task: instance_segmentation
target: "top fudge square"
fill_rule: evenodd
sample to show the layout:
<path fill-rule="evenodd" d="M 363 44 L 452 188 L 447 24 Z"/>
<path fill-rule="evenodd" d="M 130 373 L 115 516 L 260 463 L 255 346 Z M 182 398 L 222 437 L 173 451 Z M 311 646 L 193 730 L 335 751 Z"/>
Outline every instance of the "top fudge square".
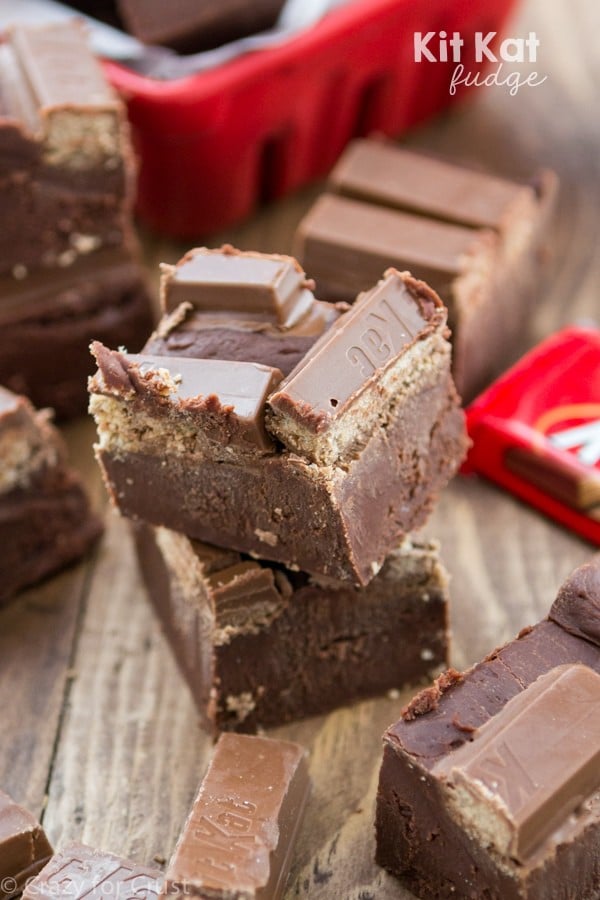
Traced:
<path fill-rule="evenodd" d="M 405 534 L 424 523 L 439 491 L 455 472 L 466 450 L 464 420 L 450 372 L 445 307 L 429 286 L 393 269 L 351 307 L 317 301 L 302 270 L 293 258 L 240 252 L 226 248 L 192 250 L 174 267 L 164 267 L 162 283 L 163 319 L 139 356 L 93 346 L 99 369 L 90 382 L 91 406 L 100 434 L 96 451 L 114 502 L 125 515 L 176 530 L 188 536 L 319 575 L 366 585 Z"/>

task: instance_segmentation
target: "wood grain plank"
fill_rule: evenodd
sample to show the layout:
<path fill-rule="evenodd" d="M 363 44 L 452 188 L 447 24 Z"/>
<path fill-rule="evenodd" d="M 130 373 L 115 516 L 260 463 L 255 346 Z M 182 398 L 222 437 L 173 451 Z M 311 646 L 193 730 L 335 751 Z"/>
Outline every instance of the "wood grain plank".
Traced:
<path fill-rule="evenodd" d="M 168 858 L 206 766 L 211 743 L 200 729 L 190 695 L 179 676 L 146 599 L 136 565 L 126 521 L 109 514 L 105 538 L 100 549 L 74 663 L 74 673 L 58 749 L 54 763 L 44 824 L 52 841 L 58 846 L 73 838 L 149 863 L 155 856 Z"/>
<path fill-rule="evenodd" d="M 0 612 L 0 715 L 2 720 L 3 734 L 0 756 L 0 786 L 6 791 L 37 814 L 42 811 L 55 743 L 59 729 L 64 697 L 68 685 L 73 644 L 91 562 L 80 564 L 48 580 L 42 585 L 22 593 Z"/>

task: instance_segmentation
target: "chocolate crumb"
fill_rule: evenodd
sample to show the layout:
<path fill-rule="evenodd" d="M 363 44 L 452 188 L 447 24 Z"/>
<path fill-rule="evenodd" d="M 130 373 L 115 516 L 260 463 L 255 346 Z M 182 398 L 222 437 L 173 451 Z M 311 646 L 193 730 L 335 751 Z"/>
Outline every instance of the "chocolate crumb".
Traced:
<path fill-rule="evenodd" d="M 434 710 L 438 707 L 440 697 L 453 685 L 459 682 L 463 679 L 463 675 L 454 668 L 450 668 L 440 674 L 431 687 L 425 689 L 418 694 L 401 712 L 402 718 L 406 721 L 411 721 Z"/>

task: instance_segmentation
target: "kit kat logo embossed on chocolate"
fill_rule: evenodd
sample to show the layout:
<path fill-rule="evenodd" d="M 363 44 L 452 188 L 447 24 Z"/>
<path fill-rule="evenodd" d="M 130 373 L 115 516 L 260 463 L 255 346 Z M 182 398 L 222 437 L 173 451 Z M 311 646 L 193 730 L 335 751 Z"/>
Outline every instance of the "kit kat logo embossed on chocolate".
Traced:
<path fill-rule="evenodd" d="M 600 699 L 600 677 L 595 671 L 578 664 L 556 667 L 543 675 L 510 700 L 498 714 L 478 730 L 474 739 L 466 743 L 440 764 L 438 771 L 445 770 L 458 793 L 460 816 L 469 819 L 501 850 L 522 861 L 600 786 L 600 719 L 597 712 Z"/>
<path fill-rule="evenodd" d="M 106 897 L 116 900 L 151 900 L 158 897 L 160 888 L 155 879 L 110 857 L 103 861 L 98 859 L 93 867 L 83 860 L 71 856 L 58 870 L 47 877 L 44 892 L 50 891 L 56 897 L 85 898 L 89 900 Z"/>
<path fill-rule="evenodd" d="M 532 775 L 523 765 L 507 741 L 501 741 L 497 746 L 492 748 L 489 753 L 475 760 L 473 764 L 465 769 L 474 778 L 478 779 L 501 797 L 510 809 L 516 812 L 534 795 L 539 786 Z"/>
<path fill-rule="evenodd" d="M 410 326 L 393 306 L 388 299 L 384 298 L 375 309 L 370 311 L 365 318 L 365 323 L 369 325 L 360 335 L 358 343 L 351 346 L 346 353 L 348 360 L 354 365 L 359 366 L 361 375 L 368 377 L 381 367 L 404 345 L 414 338 L 418 330 L 411 322 Z"/>
<path fill-rule="evenodd" d="M 210 872 L 212 878 L 222 886 L 227 886 L 238 871 L 242 871 L 247 868 L 249 860 L 260 855 L 261 847 L 256 830 L 257 822 L 255 817 L 258 807 L 249 801 L 242 801 L 226 797 L 212 801 L 205 813 L 197 818 L 191 833 L 190 850 Z"/>

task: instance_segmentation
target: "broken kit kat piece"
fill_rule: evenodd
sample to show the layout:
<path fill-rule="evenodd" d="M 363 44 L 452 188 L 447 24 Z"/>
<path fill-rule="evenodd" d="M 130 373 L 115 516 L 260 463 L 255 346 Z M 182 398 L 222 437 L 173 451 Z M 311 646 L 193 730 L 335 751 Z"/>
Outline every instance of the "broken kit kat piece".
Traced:
<path fill-rule="evenodd" d="M 5 601 L 19 590 L 74 561 L 88 551 L 102 530 L 101 522 L 92 511 L 80 479 L 67 465 L 65 448 L 58 432 L 51 424 L 48 411 L 36 412 L 27 399 L 0 388 L 0 602 Z"/>
<path fill-rule="evenodd" d="M 188 896 L 216 900 L 236 897 L 276 900 L 282 897 L 291 862 L 294 844 L 299 831 L 310 788 L 305 750 L 299 745 L 289 742 L 245 735 L 223 734 L 216 745 L 214 755 L 167 869 L 162 897 L 182 898 Z"/>
<path fill-rule="evenodd" d="M 473 443 L 463 471 L 484 475 L 562 524 L 600 545 L 600 370 L 600 332 L 597 328 L 569 327 L 554 334 L 535 347 L 477 398 L 467 411 L 467 424 Z"/>
<path fill-rule="evenodd" d="M 74 842 L 58 852 L 48 863 L 36 878 L 29 883 L 23 894 L 23 900 L 55 900 L 62 897 L 72 900 L 94 897 L 111 897 L 117 900 L 148 900 L 159 896 L 163 883 L 163 874 L 157 869 L 139 865 L 107 852 L 97 850 L 83 844 Z"/>
<path fill-rule="evenodd" d="M 390 264 L 430 283 L 448 307 L 449 323 L 453 336 L 453 370 L 459 392 L 468 400 L 525 345 L 527 318 L 539 289 L 542 249 L 557 188 L 554 173 L 541 171 L 531 185 L 521 184 L 378 141 L 362 139 L 351 144 L 331 174 L 327 193 L 319 199 L 297 229 L 295 252 L 315 278 L 321 297 L 352 301 L 357 289 L 366 289 Z"/>
<path fill-rule="evenodd" d="M 178 343 L 194 342 L 197 331 L 211 331 L 222 310 L 206 314 L 196 309 L 192 334 L 188 329 L 189 299 L 167 316 L 139 358 L 94 346 L 99 372 L 90 380 L 91 406 L 98 428 L 97 454 L 115 505 L 127 516 L 184 533 L 195 539 L 263 557 L 315 574 L 366 585 L 406 534 L 424 521 L 437 494 L 455 471 L 465 449 L 463 418 L 450 374 L 450 347 L 446 339 L 445 310 L 436 295 L 424 284 L 392 270 L 348 312 L 314 301 L 306 306 L 306 287 L 296 291 L 303 315 L 273 307 L 237 327 L 236 377 L 245 390 L 254 391 L 249 373 L 266 362 L 258 357 L 254 336 L 257 324 L 270 331 L 270 343 L 286 342 L 287 326 L 274 323 L 282 314 L 298 333 L 306 323 L 312 342 L 283 382 L 271 366 L 269 389 L 257 385 L 251 403 L 262 440 L 252 444 L 235 440 L 238 425 L 230 380 L 215 381 L 213 360 L 189 359 Z M 159 369 L 170 371 L 170 388 L 161 383 Z M 212 252 L 221 257 L 236 257 L 230 249 Z M 185 386 L 191 380 L 197 395 L 191 397 Z M 203 284 L 195 281 L 199 299 L 202 304 Z M 209 412 L 212 428 L 202 429 Z M 263 294 L 266 282 L 254 285 Z M 321 337 L 314 333 L 318 321 Z"/>
<path fill-rule="evenodd" d="M 75 21 L 38 27 L 16 26 L 0 45 L 0 363 L 0 382 L 27 396 L 38 406 L 51 405 L 60 418 L 84 412 L 86 403 L 85 383 L 91 368 L 85 349 L 92 337 L 138 349 L 152 321 L 149 296 L 139 261 L 132 221 L 135 168 L 124 106 L 106 82 L 101 68 L 87 46 L 84 29 Z"/>
<path fill-rule="evenodd" d="M 377 804 L 377 861 L 404 881 L 421 898 L 482 896 L 492 900 L 556 900 L 566 896 L 595 898 L 600 890 L 600 644 L 596 627 L 600 616 L 600 560 L 576 570 L 563 585 L 547 619 L 527 630 L 462 675 L 457 674 L 415 698 L 404 711 L 403 718 L 386 732 Z"/>
<path fill-rule="evenodd" d="M 0 791 L 0 900 L 7 900 L 20 894 L 27 883 L 31 879 L 44 867 L 52 855 L 52 849 L 42 827 L 33 815 L 27 810 L 13 801 L 8 795 Z"/>
<path fill-rule="evenodd" d="M 420 682 L 445 665 L 448 651 L 447 610 L 447 577 L 435 546 L 408 539 L 387 558 L 380 572 L 365 589 L 334 582 L 323 583 L 308 576 L 195 541 L 167 529 L 136 523 L 133 528 L 141 570 L 151 602 L 207 728 L 250 732 L 330 711 L 338 706 Z"/>

